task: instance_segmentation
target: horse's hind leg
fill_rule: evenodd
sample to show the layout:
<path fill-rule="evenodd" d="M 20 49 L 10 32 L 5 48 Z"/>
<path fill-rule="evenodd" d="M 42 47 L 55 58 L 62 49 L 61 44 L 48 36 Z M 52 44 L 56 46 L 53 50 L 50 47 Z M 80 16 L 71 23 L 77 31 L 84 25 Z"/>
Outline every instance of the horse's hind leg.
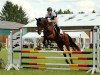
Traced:
<path fill-rule="evenodd" d="M 73 64 L 74 64 L 72 59 L 70 59 L 72 65 Z M 69 53 L 69 56 L 72 57 L 71 53 Z"/>
<path fill-rule="evenodd" d="M 73 64 L 73 60 L 71 58 L 70 60 L 71 64 Z M 70 50 L 68 46 L 67 45 L 66 47 L 69 52 Z M 69 56 L 72 57 L 71 53 L 69 53 Z"/>
<path fill-rule="evenodd" d="M 63 46 L 64 45 L 58 44 L 57 44 L 60 50 L 63 51 L 64 51 Z M 67 57 L 66 53 L 63 53 L 64 57 Z M 69 64 L 68 59 L 65 60 L 67 64 Z"/>
<path fill-rule="evenodd" d="M 64 57 L 67 57 L 66 53 L 63 53 Z M 67 64 L 69 64 L 68 59 L 65 60 Z"/>

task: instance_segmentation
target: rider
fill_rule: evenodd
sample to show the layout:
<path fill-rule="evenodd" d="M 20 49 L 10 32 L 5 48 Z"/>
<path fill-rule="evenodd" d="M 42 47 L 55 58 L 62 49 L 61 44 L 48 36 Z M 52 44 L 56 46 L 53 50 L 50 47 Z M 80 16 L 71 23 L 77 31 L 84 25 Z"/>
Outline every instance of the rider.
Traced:
<path fill-rule="evenodd" d="M 60 29 L 57 24 L 57 14 L 53 11 L 51 7 L 48 7 L 47 9 L 47 13 L 45 17 L 48 19 L 48 22 L 53 22 L 54 24 L 55 29 L 57 38 L 60 38 Z"/>

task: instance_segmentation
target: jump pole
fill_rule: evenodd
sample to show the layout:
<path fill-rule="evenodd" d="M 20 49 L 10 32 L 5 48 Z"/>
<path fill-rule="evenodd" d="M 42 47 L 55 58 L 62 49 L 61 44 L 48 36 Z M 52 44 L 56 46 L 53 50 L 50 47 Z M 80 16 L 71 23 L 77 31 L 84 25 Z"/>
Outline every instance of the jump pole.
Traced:
<path fill-rule="evenodd" d="M 10 31 L 10 35 L 9 44 L 10 42 L 8 53 L 9 53 L 8 58 L 8 63 L 5 69 L 10 70 L 12 68 L 16 69 L 14 70 L 19 70 L 19 69 L 21 65 L 21 59 L 22 53 L 19 54 L 19 62 L 16 66 L 14 63 L 13 50 L 14 52 L 13 48 L 13 44 L 15 44 L 12 42 L 16 40 L 12 40 L 14 39 L 12 38 L 17 36 L 14 36 L 12 31 Z M 20 33 L 15 33 L 20 35 L 20 49 L 18 50 L 22 50 L 22 29 L 20 27 L 18 32 Z"/>
<path fill-rule="evenodd" d="M 9 45 L 10 49 L 9 47 L 10 50 L 9 51 L 10 57 L 7 58 L 11 60 L 8 60 L 9 64 L 8 64 L 6 69 L 9 70 L 12 68 L 16 69 L 14 70 L 19 70 L 17 66 L 13 64 L 13 42 L 12 44 L 13 33 L 14 32 L 10 31 L 10 41 L 9 39 L 10 43 L 10 47 Z"/>
<path fill-rule="evenodd" d="M 92 53 L 93 51 L 92 57 L 93 55 L 93 67 L 87 71 L 88 72 L 86 73 L 91 72 L 91 74 L 95 74 L 93 73 L 98 72 L 100 73 L 100 71 L 98 67 L 96 67 L 97 61 L 95 58 L 97 57 L 98 60 L 97 54 L 95 52 L 97 51 L 98 52 L 96 47 L 97 41 L 97 33 L 98 35 L 97 31 L 98 27 L 95 26 L 93 30 L 93 49 Z"/>
<path fill-rule="evenodd" d="M 92 67 L 94 65 L 86 64 L 67 64 L 55 63 L 43 63 L 31 62 L 23 62 L 20 64 L 25 65 L 38 65 L 51 66 L 67 66 L 80 67 Z"/>
<path fill-rule="evenodd" d="M 92 52 L 86 51 L 88 52 L 75 51 L 42 51 L 30 50 L 24 50 L 18 51 L 20 50 L 14 50 L 14 52 L 29 53 L 63 53 L 70 54 L 68 53 L 75 54 L 92 54 Z M 96 53 L 96 52 L 95 51 L 95 53 Z"/>
<path fill-rule="evenodd" d="M 31 69 L 35 69 L 48 70 L 67 70 L 65 71 L 69 70 L 80 71 L 87 71 L 89 69 L 87 68 L 51 68 L 47 67 L 49 68 L 45 67 L 37 67 L 31 66 L 33 67 L 22 67 L 24 68 Z"/>
<path fill-rule="evenodd" d="M 86 57 L 49 57 L 37 56 L 21 56 L 21 59 L 66 59 L 79 60 L 92 60 L 94 58 Z M 96 58 L 95 58 L 96 60 L 98 59 Z"/>
<path fill-rule="evenodd" d="M 97 65 L 99 66 L 97 66 L 99 69 L 100 65 L 100 53 L 99 55 L 100 51 L 100 45 L 99 47 L 100 43 L 100 25 L 99 28 L 97 30 L 97 58 L 98 56 L 97 61 Z"/>

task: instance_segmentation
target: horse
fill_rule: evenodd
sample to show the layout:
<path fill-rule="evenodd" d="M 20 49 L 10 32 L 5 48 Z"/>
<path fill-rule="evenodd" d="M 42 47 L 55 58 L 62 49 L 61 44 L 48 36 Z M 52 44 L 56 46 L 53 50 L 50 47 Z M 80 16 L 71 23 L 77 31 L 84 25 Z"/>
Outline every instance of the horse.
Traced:
<path fill-rule="evenodd" d="M 44 43 L 46 39 L 48 42 L 48 40 L 53 41 L 55 41 L 58 47 L 61 51 L 64 51 L 63 46 L 65 46 L 68 52 L 69 51 L 70 51 L 70 47 L 71 47 L 73 51 L 80 51 L 80 49 L 73 41 L 71 37 L 67 34 L 63 32 L 63 34 L 60 34 L 60 40 L 57 36 L 55 30 L 54 23 L 50 22 L 49 23 L 47 19 L 42 17 L 43 18 L 36 18 L 36 20 L 37 30 L 38 34 L 42 34 L 41 33 L 43 29 L 44 37 Z M 73 64 L 73 60 L 71 58 L 69 62 L 68 59 L 65 59 L 66 63 L 69 64 Z M 67 57 L 66 53 L 63 53 L 64 57 Z M 70 52 L 69 55 L 71 57 L 72 56 Z"/>

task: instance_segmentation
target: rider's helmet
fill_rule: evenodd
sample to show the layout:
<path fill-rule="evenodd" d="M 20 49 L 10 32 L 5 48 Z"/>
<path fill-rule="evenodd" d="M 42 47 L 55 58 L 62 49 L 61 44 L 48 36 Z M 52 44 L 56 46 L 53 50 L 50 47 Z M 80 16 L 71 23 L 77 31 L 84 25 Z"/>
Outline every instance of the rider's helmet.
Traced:
<path fill-rule="evenodd" d="M 53 8 L 49 7 L 48 6 L 47 11 L 52 11 L 52 9 Z"/>

